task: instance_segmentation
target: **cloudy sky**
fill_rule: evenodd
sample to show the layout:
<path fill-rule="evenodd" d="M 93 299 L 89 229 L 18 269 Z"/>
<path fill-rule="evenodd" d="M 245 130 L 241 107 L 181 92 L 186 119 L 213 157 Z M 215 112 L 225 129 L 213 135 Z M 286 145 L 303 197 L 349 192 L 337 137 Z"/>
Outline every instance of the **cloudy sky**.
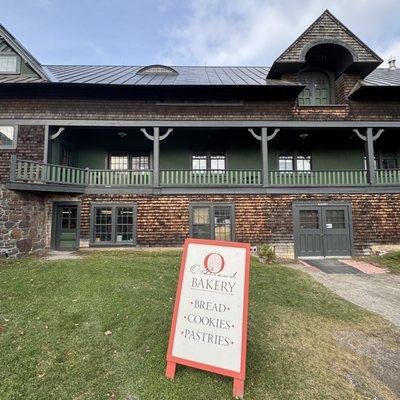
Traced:
<path fill-rule="evenodd" d="M 310 0 L 112 0 L 0 0 L 0 22 L 31 51 L 42 64 L 100 64 L 145 65 L 156 63 L 175 65 L 269 65 L 327 8 L 351 30 L 385 59 L 394 54 L 400 62 L 400 0 L 336 0 L 332 1 Z"/>

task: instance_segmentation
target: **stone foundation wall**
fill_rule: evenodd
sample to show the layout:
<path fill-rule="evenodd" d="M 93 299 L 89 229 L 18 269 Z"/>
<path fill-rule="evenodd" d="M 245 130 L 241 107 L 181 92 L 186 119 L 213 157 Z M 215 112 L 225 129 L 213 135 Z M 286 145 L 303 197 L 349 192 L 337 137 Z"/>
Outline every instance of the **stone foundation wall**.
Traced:
<path fill-rule="evenodd" d="M 5 257 L 17 258 L 24 255 L 37 254 L 41 254 L 45 247 L 46 232 L 45 227 L 45 207 L 43 195 L 28 193 L 10 191 L 0 184 L 0 258 Z"/>

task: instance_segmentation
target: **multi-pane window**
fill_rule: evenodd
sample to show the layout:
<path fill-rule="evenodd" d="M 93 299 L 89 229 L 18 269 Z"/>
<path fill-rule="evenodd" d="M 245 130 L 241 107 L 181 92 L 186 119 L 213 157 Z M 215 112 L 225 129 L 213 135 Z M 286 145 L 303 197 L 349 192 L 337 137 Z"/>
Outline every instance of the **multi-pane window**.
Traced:
<path fill-rule="evenodd" d="M 283 153 L 278 156 L 278 167 L 279 171 L 295 171 L 293 170 L 302 171 L 311 171 L 311 155 L 306 153 Z"/>
<path fill-rule="evenodd" d="M 0 148 L 3 147 L 13 147 L 15 144 L 15 130 L 13 126 L 0 126 Z"/>
<path fill-rule="evenodd" d="M 293 164 L 294 159 L 293 155 L 285 155 L 283 154 L 279 156 L 278 161 L 278 167 L 279 171 L 293 171 L 294 169 L 294 162 Z"/>
<path fill-rule="evenodd" d="M 94 205 L 92 211 L 92 243 L 97 245 L 106 244 L 128 244 L 135 244 L 135 226 L 136 206 L 132 205 Z"/>
<path fill-rule="evenodd" d="M 299 83 L 303 84 L 305 87 L 298 97 L 298 104 L 302 106 L 312 105 L 326 105 L 331 103 L 330 82 L 329 77 L 325 74 L 321 72 L 313 71 L 307 71 L 299 74 Z"/>
<path fill-rule="evenodd" d="M 19 57 L 15 55 L 3 55 L 1 56 L 0 57 L 0 73 L 5 74 L 13 74 L 18 73 L 18 67 Z"/>
<path fill-rule="evenodd" d="M 146 170 L 150 169 L 150 159 L 149 155 L 141 155 L 121 154 L 115 153 L 117 154 L 109 154 L 109 169 L 116 170 Z"/>
<path fill-rule="evenodd" d="M 128 156 L 120 155 L 110 155 L 109 162 L 109 168 L 112 170 L 126 170 L 129 168 L 128 165 Z"/>
<path fill-rule="evenodd" d="M 395 153 L 386 152 L 382 151 L 378 151 L 376 155 L 374 157 L 374 161 L 375 169 L 388 170 L 398 169 L 398 163 L 397 154 Z M 367 159 L 365 155 L 364 158 L 364 169 L 367 169 Z"/>
<path fill-rule="evenodd" d="M 326 223 L 331 225 L 332 229 L 345 229 L 346 226 L 345 221 L 345 211 L 343 210 L 327 210 L 325 211 Z"/>
<path fill-rule="evenodd" d="M 63 147 L 61 149 L 61 154 L 60 165 L 68 166 L 72 166 L 72 152 L 69 148 Z"/>
<path fill-rule="evenodd" d="M 225 155 L 221 154 L 211 153 L 206 153 L 202 154 L 197 154 L 192 156 L 192 170 L 226 170 L 226 159 Z"/>
<path fill-rule="evenodd" d="M 191 236 L 197 238 L 220 240 L 233 240 L 233 205 L 220 205 L 206 204 L 204 205 L 193 205 L 191 211 Z"/>
<path fill-rule="evenodd" d="M 318 210 L 300 210 L 299 213 L 299 220 L 300 228 L 303 229 L 319 229 L 319 214 Z"/>
<path fill-rule="evenodd" d="M 136 170 L 146 170 L 150 169 L 150 163 L 149 156 L 147 155 L 143 155 L 139 156 L 132 156 L 131 161 L 131 169 Z"/>
<path fill-rule="evenodd" d="M 205 155 L 193 155 L 192 158 L 192 169 L 195 170 L 206 170 L 207 168 L 207 156 Z"/>
<path fill-rule="evenodd" d="M 76 206 L 72 206 L 68 207 L 69 206 L 63 206 L 62 211 L 61 221 L 61 225 L 62 229 L 75 229 L 77 225 L 77 208 Z"/>

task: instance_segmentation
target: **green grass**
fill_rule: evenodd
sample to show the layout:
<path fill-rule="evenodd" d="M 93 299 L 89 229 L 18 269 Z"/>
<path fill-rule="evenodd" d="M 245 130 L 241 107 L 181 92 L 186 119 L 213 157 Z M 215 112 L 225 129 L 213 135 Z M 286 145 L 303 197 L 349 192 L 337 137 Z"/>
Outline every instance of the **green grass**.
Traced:
<path fill-rule="evenodd" d="M 391 273 L 396 274 L 400 274 L 400 252 L 390 252 L 380 256 L 371 256 L 364 258 L 368 261 L 377 266 L 388 269 Z"/>
<path fill-rule="evenodd" d="M 0 399 L 119 399 L 140 400 L 167 399 L 231 399 L 232 379 L 180 366 L 173 382 L 164 378 L 165 358 L 179 266 L 180 253 L 176 251 L 164 252 L 139 251 L 135 252 L 110 251 L 106 252 L 88 252 L 79 260 L 57 261 L 30 259 L 3 262 L 0 271 Z M 347 349 L 334 338 L 342 332 L 356 332 L 380 338 L 391 343 L 396 334 L 391 326 L 378 317 L 342 300 L 314 281 L 308 275 L 290 268 L 263 265 L 253 260 L 251 268 L 249 334 L 245 399 L 372 399 L 371 390 L 386 399 L 394 398 L 384 384 L 370 373 L 371 361 Z M 359 384 L 354 385 L 348 380 L 349 373 L 359 376 Z M 103 335 L 110 329 L 112 336 Z"/>

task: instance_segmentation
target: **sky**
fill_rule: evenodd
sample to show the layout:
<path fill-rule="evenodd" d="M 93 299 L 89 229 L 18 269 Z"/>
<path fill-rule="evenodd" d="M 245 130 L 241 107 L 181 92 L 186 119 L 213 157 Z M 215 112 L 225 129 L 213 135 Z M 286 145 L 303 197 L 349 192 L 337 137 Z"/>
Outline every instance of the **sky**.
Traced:
<path fill-rule="evenodd" d="M 0 0 L 0 22 L 43 64 L 149 65 L 154 64 L 179 65 L 247 65 L 268 66 L 327 8 L 353 32 L 385 60 L 391 55 L 396 56 L 400 65 L 400 0 L 300 0 L 100 0 Z"/>

